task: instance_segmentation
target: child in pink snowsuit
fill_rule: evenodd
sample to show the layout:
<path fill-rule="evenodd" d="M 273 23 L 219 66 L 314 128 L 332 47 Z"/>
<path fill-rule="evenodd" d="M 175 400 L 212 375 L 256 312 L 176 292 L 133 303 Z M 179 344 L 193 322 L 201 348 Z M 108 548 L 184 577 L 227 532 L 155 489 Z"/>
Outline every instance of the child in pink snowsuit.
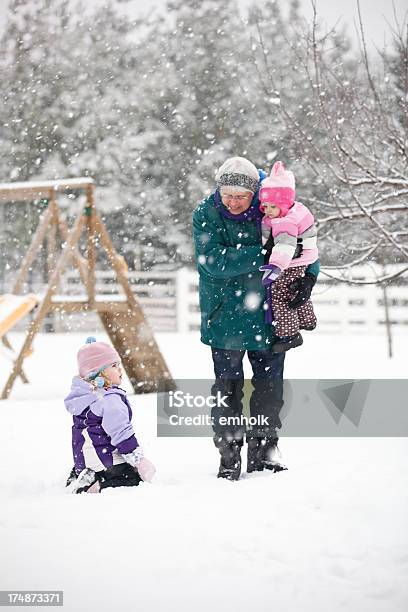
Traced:
<path fill-rule="evenodd" d="M 260 209 L 264 214 L 262 221 L 262 243 L 272 242 L 273 246 L 268 263 L 259 269 L 265 272 L 262 281 L 266 289 L 266 320 L 275 325 L 277 340 L 273 348 L 273 352 L 284 352 L 304 343 L 299 329 L 311 330 L 316 327 L 316 320 L 311 299 L 296 309 L 290 309 L 288 303 L 292 297 L 291 284 L 299 278 L 304 276 L 307 266 L 318 259 L 317 232 L 312 213 L 306 206 L 295 200 L 295 179 L 292 172 L 286 171 L 283 162 L 277 161 L 273 166 L 270 176 L 262 181 L 259 195 Z"/>

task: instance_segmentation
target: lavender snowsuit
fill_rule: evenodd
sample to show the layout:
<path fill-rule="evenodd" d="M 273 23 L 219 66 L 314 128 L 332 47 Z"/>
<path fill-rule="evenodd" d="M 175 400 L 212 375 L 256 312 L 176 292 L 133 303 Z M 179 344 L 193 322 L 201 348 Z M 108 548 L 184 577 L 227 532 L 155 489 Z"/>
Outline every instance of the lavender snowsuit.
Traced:
<path fill-rule="evenodd" d="M 66 409 L 73 415 L 72 438 L 72 446 L 75 468 L 78 473 L 86 467 L 97 471 L 101 471 L 118 464 L 127 462 L 134 466 L 139 446 L 131 423 L 132 411 L 124 390 L 118 387 L 113 387 L 107 390 L 103 389 L 95 390 L 92 385 L 76 375 L 72 381 L 71 391 L 64 401 Z"/>

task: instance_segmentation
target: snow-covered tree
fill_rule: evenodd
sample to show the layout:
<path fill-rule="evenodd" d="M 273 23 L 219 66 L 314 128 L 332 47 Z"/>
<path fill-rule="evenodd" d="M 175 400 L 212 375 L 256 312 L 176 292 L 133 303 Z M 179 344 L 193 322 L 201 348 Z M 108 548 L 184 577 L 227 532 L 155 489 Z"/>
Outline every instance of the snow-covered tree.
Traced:
<path fill-rule="evenodd" d="M 244 136 L 248 119 L 248 102 L 242 95 L 238 61 L 245 60 L 241 52 L 247 45 L 247 35 L 234 0 L 228 0 L 221 4 L 214 0 L 168 1 L 168 19 L 165 24 L 156 24 L 157 34 L 152 30 L 153 38 L 158 38 L 162 46 L 161 58 L 152 65 L 147 75 L 147 81 L 156 103 L 151 109 L 148 115 L 149 120 L 159 127 L 145 154 L 155 162 L 150 162 L 151 184 L 155 184 L 163 190 L 171 211 L 167 231 L 172 232 L 177 239 L 178 258 L 184 260 L 191 255 L 190 238 L 191 213 L 197 202 L 214 182 L 215 170 L 228 155 L 245 154 L 246 144 Z"/>
<path fill-rule="evenodd" d="M 138 197 L 142 203 L 146 186 L 138 170 L 135 141 L 140 135 L 145 149 L 149 149 L 149 131 L 151 140 L 156 129 L 146 118 L 146 102 L 142 105 L 144 70 L 151 60 L 145 52 L 142 56 L 143 38 L 148 36 L 148 30 L 138 22 L 131 23 L 112 6 L 105 6 L 94 11 L 78 2 L 63 0 L 14 0 L 10 5 L 7 27 L 2 39 L 1 65 L 3 78 L 3 104 L 0 111 L 1 120 L 5 127 L 1 136 L 2 155 L 0 165 L 2 181 L 47 178 L 48 179 L 86 175 L 95 178 L 98 188 L 98 205 L 114 224 L 118 211 L 133 204 Z M 157 223 L 140 215 L 129 230 L 135 247 L 144 237 L 139 235 L 140 227 L 147 225 L 157 232 Z M 29 238 L 26 215 L 16 215 L 27 231 L 21 232 L 16 225 L 8 225 L 9 234 L 16 237 L 23 248 L 22 234 Z M 113 235 L 118 247 L 125 237 Z M 161 245 L 166 246 L 166 235 Z"/>
<path fill-rule="evenodd" d="M 302 97 L 293 102 L 293 87 L 296 79 L 278 87 L 276 74 L 280 68 L 267 65 L 266 72 L 279 91 L 280 101 L 279 109 L 281 118 L 298 150 L 304 170 L 299 177 L 306 186 L 306 200 L 313 208 L 319 221 L 321 250 L 324 263 L 349 270 L 353 265 L 368 261 L 391 263 L 408 261 L 408 250 L 405 245 L 407 226 L 406 221 L 408 185 L 406 137 L 407 107 L 402 102 L 407 94 L 404 63 L 406 41 L 400 36 L 392 61 L 383 61 L 380 69 L 371 65 L 366 51 L 362 26 L 362 55 L 359 59 L 351 55 L 347 39 L 333 31 L 323 32 L 319 26 L 316 11 L 313 22 L 297 30 L 297 44 L 293 40 L 289 45 L 299 57 L 298 67 L 302 76 Z"/>
<path fill-rule="evenodd" d="M 359 261 L 406 261 L 405 205 L 407 190 L 406 148 L 407 112 L 407 46 L 405 25 L 395 27 L 394 49 L 382 55 L 382 64 L 372 67 L 365 53 L 358 59 L 345 32 L 324 31 L 317 22 L 307 23 L 301 16 L 298 0 L 255 2 L 246 19 L 241 15 L 235 0 L 169 0 L 165 12 L 156 11 L 139 21 L 130 21 L 121 9 L 127 3 L 116 1 L 94 8 L 75 0 L 11 0 L 6 27 L 1 42 L 0 65 L 2 80 L 0 181 L 92 175 L 97 183 L 97 201 L 119 250 L 125 253 L 130 265 L 175 266 L 191 261 L 191 213 L 198 200 L 214 186 L 214 173 L 227 156 L 243 155 L 267 170 L 279 156 L 296 172 L 299 196 L 312 207 L 320 223 L 320 243 L 323 263 L 348 266 Z M 12 245 L 16 266 L 38 218 L 31 206 L 12 223 L 7 223 L 9 212 L 5 207 L 2 244 Z"/>

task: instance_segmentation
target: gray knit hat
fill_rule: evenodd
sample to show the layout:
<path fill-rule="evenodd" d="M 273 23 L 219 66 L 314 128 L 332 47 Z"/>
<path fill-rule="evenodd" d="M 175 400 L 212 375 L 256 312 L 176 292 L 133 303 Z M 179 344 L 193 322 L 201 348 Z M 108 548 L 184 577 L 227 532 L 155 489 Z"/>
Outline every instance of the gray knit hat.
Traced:
<path fill-rule="evenodd" d="M 215 178 L 218 188 L 226 186 L 231 187 L 236 187 L 255 193 L 258 187 L 259 181 L 259 176 L 257 168 L 248 160 L 242 157 L 233 157 L 227 159 L 218 170 Z"/>

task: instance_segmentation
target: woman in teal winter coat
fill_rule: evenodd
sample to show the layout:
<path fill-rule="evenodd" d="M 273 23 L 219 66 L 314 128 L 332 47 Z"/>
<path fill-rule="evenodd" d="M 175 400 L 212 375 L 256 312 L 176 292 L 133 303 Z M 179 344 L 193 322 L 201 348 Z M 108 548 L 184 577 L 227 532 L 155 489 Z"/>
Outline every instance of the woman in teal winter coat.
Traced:
<path fill-rule="evenodd" d="M 264 309 L 265 291 L 261 282 L 262 274 L 258 269 L 265 263 L 261 238 L 261 224 L 262 214 L 259 209 L 258 192 L 259 181 L 266 175 L 245 158 L 235 157 L 227 159 L 216 174 L 217 190 L 198 205 L 193 214 L 194 244 L 200 283 L 201 341 L 211 347 L 216 380 L 213 390 L 228 396 L 227 406 L 213 408 L 214 441 L 221 454 L 219 477 L 235 480 L 239 478 L 241 470 L 241 451 L 245 433 L 248 444 L 247 472 L 268 468 L 277 471 L 284 468 L 276 459 L 278 435 L 277 431 L 281 426 L 279 415 L 283 402 L 283 367 L 285 355 L 273 352 L 274 327 L 266 322 Z M 254 387 L 250 402 L 251 417 L 255 417 L 258 423 L 248 431 L 232 417 L 241 417 L 244 379 L 242 361 L 247 350 L 253 372 L 252 383 Z M 319 270 L 318 262 L 309 267 L 295 289 L 292 304 L 296 308 L 309 298 Z"/>

